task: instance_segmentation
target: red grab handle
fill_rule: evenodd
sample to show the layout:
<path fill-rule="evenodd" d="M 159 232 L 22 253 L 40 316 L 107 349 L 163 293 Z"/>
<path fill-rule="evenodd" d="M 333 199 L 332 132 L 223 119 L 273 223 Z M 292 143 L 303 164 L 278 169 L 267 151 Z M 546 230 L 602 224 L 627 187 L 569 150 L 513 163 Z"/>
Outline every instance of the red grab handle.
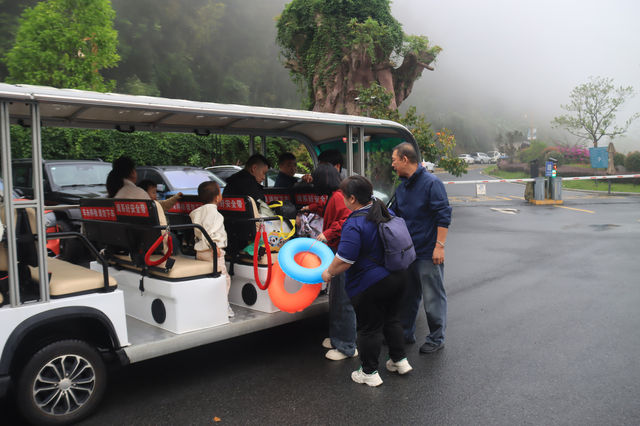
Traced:
<path fill-rule="evenodd" d="M 169 258 L 173 251 L 172 238 L 170 234 L 168 237 L 168 248 L 167 252 L 159 259 L 155 261 L 150 260 L 151 254 L 157 249 L 164 239 L 164 235 L 161 235 L 154 243 L 149 249 L 146 253 L 144 258 L 145 262 L 148 266 L 156 266 L 164 262 Z"/>
<path fill-rule="evenodd" d="M 271 251 L 270 247 L 268 243 L 266 231 L 264 230 L 264 226 L 261 225 L 260 230 L 256 234 L 254 245 L 253 263 L 254 271 L 254 277 L 257 285 L 261 290 L 265 290 L 268 288 L 271 278 L 272 265 L 271 258 Z M 258 254 L 261 236 L 265 243 L 267 258 L 267 277 L 265 281 L 264 285 L 261 283 L 258 272 Z"/>

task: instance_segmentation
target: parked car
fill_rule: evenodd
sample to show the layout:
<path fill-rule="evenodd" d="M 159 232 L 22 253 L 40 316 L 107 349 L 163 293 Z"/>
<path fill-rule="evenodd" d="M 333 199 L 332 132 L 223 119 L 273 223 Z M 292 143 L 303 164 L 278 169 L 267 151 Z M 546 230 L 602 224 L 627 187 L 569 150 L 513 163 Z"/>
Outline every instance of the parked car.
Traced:
<path fill-rule="evenodd" d="M 423 167 L 428 171 L 434 174 L 435 164 L 429 161 L 423 161 L 422 164 Z"/>
<path fill-rule="evenodd" d="M 183 166 L 141 166 L 136 168 L 138 176 L 138 182 L 145 180 L 150 180 L 158 185 L 157 187 L 158 199 L 163 200 L 181 191 L 184 195 L 197 195 L 197 189 L 200 183 L 207 181 L 216 181 L 222 190 L 226 186 L 226 182 L 208 170 L 195 167 Z"/>
<path fill-rule="evenodd" d="M 235 165 L 222 165 L 218 166 L 205 167 L 205 169 L 210 171 L 223 180 L 226 181 L 227 178 L 241 170 L 242 170 L 242 167 Z"/>
<path fill-rule="evenodd" d="M 65 204 L 78 205 L 80 199 L 106 197 L 106 178 L 112 167 L 111 163 L 94 160 L 43 160 L 43 173 L 44 201 L 45 205 L 56 205 Z M 33 172 L 31 159 L 18 159 L 13 161 L 12 173 L 14 187 L 25 198 L 33 199 Z M 81 217 L 79 208 L 55 211 L 55 220 L 61 232 L 80 231 Z M 65 260 L 76 261 L 82 256 L 83 246 L 79 241 L 72 239 L 60 240 L 59 247 L 59 253 Z"/>
<path fill-rule="evenodd" d="M 474 158 L 471 155 L 467 154 L 461 154 L 457 157 L 461 159 L 462 159 L 468 164 L 474 164 L 475 162 Z"/>
<path fill-rule="evenodd" d="M 475 163 L 482 164 L 488 164 L 491 162 L 491 158 L 485 153 L 481 152 L 475 152 L 470 155 L 473 157 Z"/>
<path fill-rule="evenodd" d="M 497 163 L 498 159 L 500 158 L 501 154 L 499 151 L 489 151 L 487 154 L 491 160 L 492 163 Z"/>

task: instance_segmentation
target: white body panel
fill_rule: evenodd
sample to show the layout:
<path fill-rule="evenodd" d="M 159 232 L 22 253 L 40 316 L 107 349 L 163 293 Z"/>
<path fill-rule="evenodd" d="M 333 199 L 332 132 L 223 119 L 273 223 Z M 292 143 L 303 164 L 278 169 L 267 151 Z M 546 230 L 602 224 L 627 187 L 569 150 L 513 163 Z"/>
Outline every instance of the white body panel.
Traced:
<path fill-rule="evenodd" d="M 135 272 L 124 270 L 119 270 L 109 267 L 109 275 L 117 280 L 119 288 L 123 291 L 127 315 L 147 323 L 177 334 L 183 333 L 228 323 L 228 306 L 226 290 L 226 281 L 223 276 L 216 278 L 202 278 L 185 281 L 167 281 L 150 277 L 144 277 L 144 293 L 139 290 L 141 275 Z M 156 322 L 153 317 L 151 308 L 152 302 L 159 298 L 166 311 L 166 319 L 161 323 Z M 92 261 L 91 269 L 98 270 L 100 266 Z"/>
<path fill-rule="evenodd" d="M 235 264 L 229 294 L 229 301 L 233 304 L 262 312 L 271 313 L 280 311 L 272 302 L 267 290 L 260 290 L 255 283 L 254 273 L 254 269 L 252 265 L 243 265 Z M 245 285 L 249 285 L 253 287 L 257 293 L 257 298 L 254 304 L 245 303 L 247 302 L 243 297 L 242 292 Z M 293 293 L 298 291 L 302 284 L 287 276 L 285 278 L 285 288 L 288 292 Z M 267 266 L 258 267 L 258 272 L 261 283 L 265 283 L 267 276 Z M 227 270 L 230 268 L 227 263 Z"/>
<path fill-rule="evenodd" d="M 8 305 L 3 306 L 0 310 L 0 348 L 4 348 L 8 338 L 20 323 L 38 314 L 55 309 L 70 307 L 86 307 L 93 308 L 103 313 L 111 322 L 122 346 L 129 345 L 125 313 L 125 306 L 123 293 L 120 289 L 107 293 L 95 293 L 57 299 L 52 299 L 48 302 L 44 303 L 26 303 L 21 306 L 12 308 Z"/>

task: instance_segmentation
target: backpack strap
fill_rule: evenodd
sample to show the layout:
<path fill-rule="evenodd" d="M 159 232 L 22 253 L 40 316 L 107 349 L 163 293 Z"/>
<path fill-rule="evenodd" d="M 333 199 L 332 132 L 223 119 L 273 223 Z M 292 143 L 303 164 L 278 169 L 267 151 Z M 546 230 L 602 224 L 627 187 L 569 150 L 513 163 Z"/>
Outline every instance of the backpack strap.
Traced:
<path fill-rule="evenodd" d="M 372 255 L 368 254 L 365 257 L 372 261 L 378 265 L 384 267 L 384 256 L 382 261 L 379 260 L 375 258 Z M 368 215 L 368 211 L 360 211 L 355 213 L 354 213 L 352 217 L 361 217 L 366 216 Z M 382 242 L 383 250 L 383 254 L 385 249 L 384 245 L 384 241 L 382 241 L 382 237 L 380 235 L 379 224 L 378 226 L 378 236 Z"/>

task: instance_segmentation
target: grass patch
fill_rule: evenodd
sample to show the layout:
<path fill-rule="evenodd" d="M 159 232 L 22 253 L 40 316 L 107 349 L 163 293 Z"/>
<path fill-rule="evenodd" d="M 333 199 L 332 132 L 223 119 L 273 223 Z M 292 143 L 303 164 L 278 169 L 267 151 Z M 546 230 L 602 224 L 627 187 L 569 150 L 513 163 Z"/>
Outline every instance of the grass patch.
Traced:
<path fill-rule="evenodd" d="M 577 189 L 608 192 L 608 182 L 604 180 L 596 181 L 586 180 L 584 181 L 563 181 L 563 188 L 570 189 Z M 613 181 L 611 188 L 612 192 L 627 192 L 640 193 L 640 185 L 634 185 L 631 183 L 616 183 Z"/>
<path fill-rule="evenodd" d="M 489 175 L 503 179 L 515 179 L 530 178 L 529 174 L 522 172 L 511 172 L 500 170 L 495 164 L 484 169 L 484 173 Z"/>

